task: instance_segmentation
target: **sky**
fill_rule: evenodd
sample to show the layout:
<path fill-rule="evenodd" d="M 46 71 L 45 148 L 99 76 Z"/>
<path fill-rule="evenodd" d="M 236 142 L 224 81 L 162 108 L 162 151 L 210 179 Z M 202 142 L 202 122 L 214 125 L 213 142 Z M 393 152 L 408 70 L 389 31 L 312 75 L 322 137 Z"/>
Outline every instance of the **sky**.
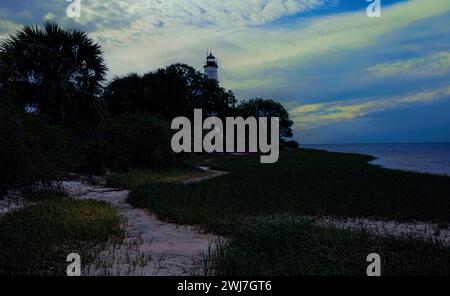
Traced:
<path fill-rule="evenodd" d="M 274 99 L 283 103 L 294 122 L 294 138 L 303 144 L 326 143 L 450 142 L 450 0 L 381 0 L 381 18 L 369 18 L 366 12 L 368 0 L 81 0 L 81 18 L 70 18 L 66 16 L 67 0 L 0 0 L 0 41 L 25 24 L 41 24 L 46 20 L 53 20 L 64 26 L 81 29 L 102 46 L 109 69 L 108 79 L 133 72 L 144 73 L 178 62 L 186 63 L 201 71 L 208 48 L 218 58 L 220 83 L 227 89 L 231 89 L 240 100 L 258 97 Z"/>

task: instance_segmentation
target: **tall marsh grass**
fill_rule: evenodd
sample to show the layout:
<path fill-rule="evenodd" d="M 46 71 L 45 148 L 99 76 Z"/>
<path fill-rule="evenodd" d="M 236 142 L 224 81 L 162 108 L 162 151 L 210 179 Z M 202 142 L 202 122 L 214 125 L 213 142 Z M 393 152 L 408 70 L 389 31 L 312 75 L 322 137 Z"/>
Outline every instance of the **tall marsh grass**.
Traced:
<path fill-rule="evenodd" d="M 115 238 L 120 238 L 122 234 L 121 220 L 114 209 L 105 203 L 92 200 L 76 200 L 69 197 L 64 193 L 53 190 L 49 190 L 39 193 L 39 201 L 18 211 L 12 212 L 0 218 L 0 275 L 64 275 L 67 267 L 66 257 L 70 253 L 77 253 L 81 255 L 82 264 L 93 260 L 102 245 Z"/>

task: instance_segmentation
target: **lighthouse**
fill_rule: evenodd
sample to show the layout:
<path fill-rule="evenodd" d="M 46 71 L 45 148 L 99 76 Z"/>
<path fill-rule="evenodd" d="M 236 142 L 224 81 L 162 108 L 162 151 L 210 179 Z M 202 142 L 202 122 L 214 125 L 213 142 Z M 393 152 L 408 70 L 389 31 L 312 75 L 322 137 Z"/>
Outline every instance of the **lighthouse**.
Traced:
<path fill-rule="evenodd" d="M 218 68 L 219 68 L 215 57 L 211 54 L 213 53 L 209 53 L 206 60 L 206 64 L 204 67 L 204 73 L 208 78 L 208 79 L 217 81 L 218 83 Z"/>

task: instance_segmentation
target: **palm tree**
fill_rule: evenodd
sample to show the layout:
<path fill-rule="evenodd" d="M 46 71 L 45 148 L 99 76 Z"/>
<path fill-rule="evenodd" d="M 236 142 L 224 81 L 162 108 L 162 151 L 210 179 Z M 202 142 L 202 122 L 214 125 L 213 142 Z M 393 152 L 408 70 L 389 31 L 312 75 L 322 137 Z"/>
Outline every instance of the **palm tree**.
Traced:
<path fill-rule="evenodd" d="M 101 48 L 82 31 L 65 29 L 52 22 L 46 22 L 42 27 L 36 26 L 26 26 L 0 44 L 0 59 L 2 68 L 9 71 L 0 70 L 0 87 L 14 89 L 17 96 L 17 102 L 23 106 L 31 106 L 40 113 L 46 114 L 52 121 L 65 124 L 85 119 L 102 119 L 102 103 L 99 96 L 107 69 L 102 54 Z"/>

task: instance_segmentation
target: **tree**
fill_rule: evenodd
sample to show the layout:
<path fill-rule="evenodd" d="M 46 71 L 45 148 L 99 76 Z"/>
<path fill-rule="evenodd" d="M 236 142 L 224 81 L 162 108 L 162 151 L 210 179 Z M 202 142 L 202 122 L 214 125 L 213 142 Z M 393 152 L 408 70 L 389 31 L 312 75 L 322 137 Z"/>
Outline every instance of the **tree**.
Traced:
<path fill-rule="evenodd" d="M 13 89 L 16 96 L 13 100 L 23 108 L 28 107 L 48 116 L 54 122 L 68 124 L 83 120 L 101 119 L 102 115 L 102 103 L 99 98 L 107 68 L 103 59 L 100 46 L 96 44 L 83 32 L 75 30 L 64 29 L 52 22 L 46 22 L 43 27 L 35 26 L 26 26 L 0 44 L 0 86 L 2 90 Z"/>
<path fill-rule="evenodd" d="M 135 73 L 131 73 L 123 77 L 118 77 L 114 78 L 106 88 L 103 95 L 107 103 L 108 110 L 114 115 L 119 115 L 127 113 L 135 113 L 139 111 L 139 107 L 143 105 L 144 103 L 142 80 L 142 77 Z"/>
<path fill-rule="evenodd" d="M 276 102 L 270 99 L 265 99 L 258 98 L 245 101 L 238 105 L 237 110 L 238 115 L 245 118 L 250 117 L 257 117 L 255 118 L 264 117 L 270 118 L 273 117 L 279 117 L 280 135 L 281 138 L 291 138 L 293 135 L 292 129 L 293 121 L 290 121 L 289 114 L 281 103 Z"/>
<path fill-rule="evenodd" d="M 187 110 L 184 112 L 186 116 L 191 116 L 193 109 L 198 108 L 202 109 L 205 114 L 212 115 L 216 115 L 223 117 L 230 115 L 236 104 L 236 100 L 234 94 L 230 91 L 228 91 L 221 87 L 216 81 L 208 79 L 205 75 L 199 72 L 193 68 L 185 64 L 175 64 L 166 68 L 166 71 L 170 73 L 174 73 L 183 80 L 187 90 Z"/>
<path fill-rule="evenodd" d="M 177 161 L 181 156 L 174 153 L 171 148 L 170 141 L 171 143 L 172 132 L 168 123 L 160 118 L 144 113 L 137 113 L 135 114 L 127 114 L 120 116 L 108 118 L 105 122 L 106 130 L 106 138 L 110 146 L 110 167 L 117 169 L 126 169 L 132 167 L 153 167 L 159 165 L 166 165 Z M 104 149 L 102 146 L 98 154 L 103 153 Z"/>
<path fill-rule="evenodd" d="M 221 87 L 215 82 L 207 79 L 207 77 L 190 66 L 183 64 L 174 64 L 163 69 L 159 69 L 154 72 L 150 72 L 142 76 L 135 74 L 130 74 L 124 77 L 114 79 L 107 87 L 104 93 L 104 97 L 108 104 L 108 110 L 114 115 L 120 115 L 128 113 L 145 112 L 153 114 L 157 114 L 169 121 L 178 116 L 192 116 L 194 108 L 202 108 L 205 114 L 211 114 L 218 115 L 223 117 L 229 115 L 236 102 L 234 95 L 231 91 L 227 91 Z"/>

